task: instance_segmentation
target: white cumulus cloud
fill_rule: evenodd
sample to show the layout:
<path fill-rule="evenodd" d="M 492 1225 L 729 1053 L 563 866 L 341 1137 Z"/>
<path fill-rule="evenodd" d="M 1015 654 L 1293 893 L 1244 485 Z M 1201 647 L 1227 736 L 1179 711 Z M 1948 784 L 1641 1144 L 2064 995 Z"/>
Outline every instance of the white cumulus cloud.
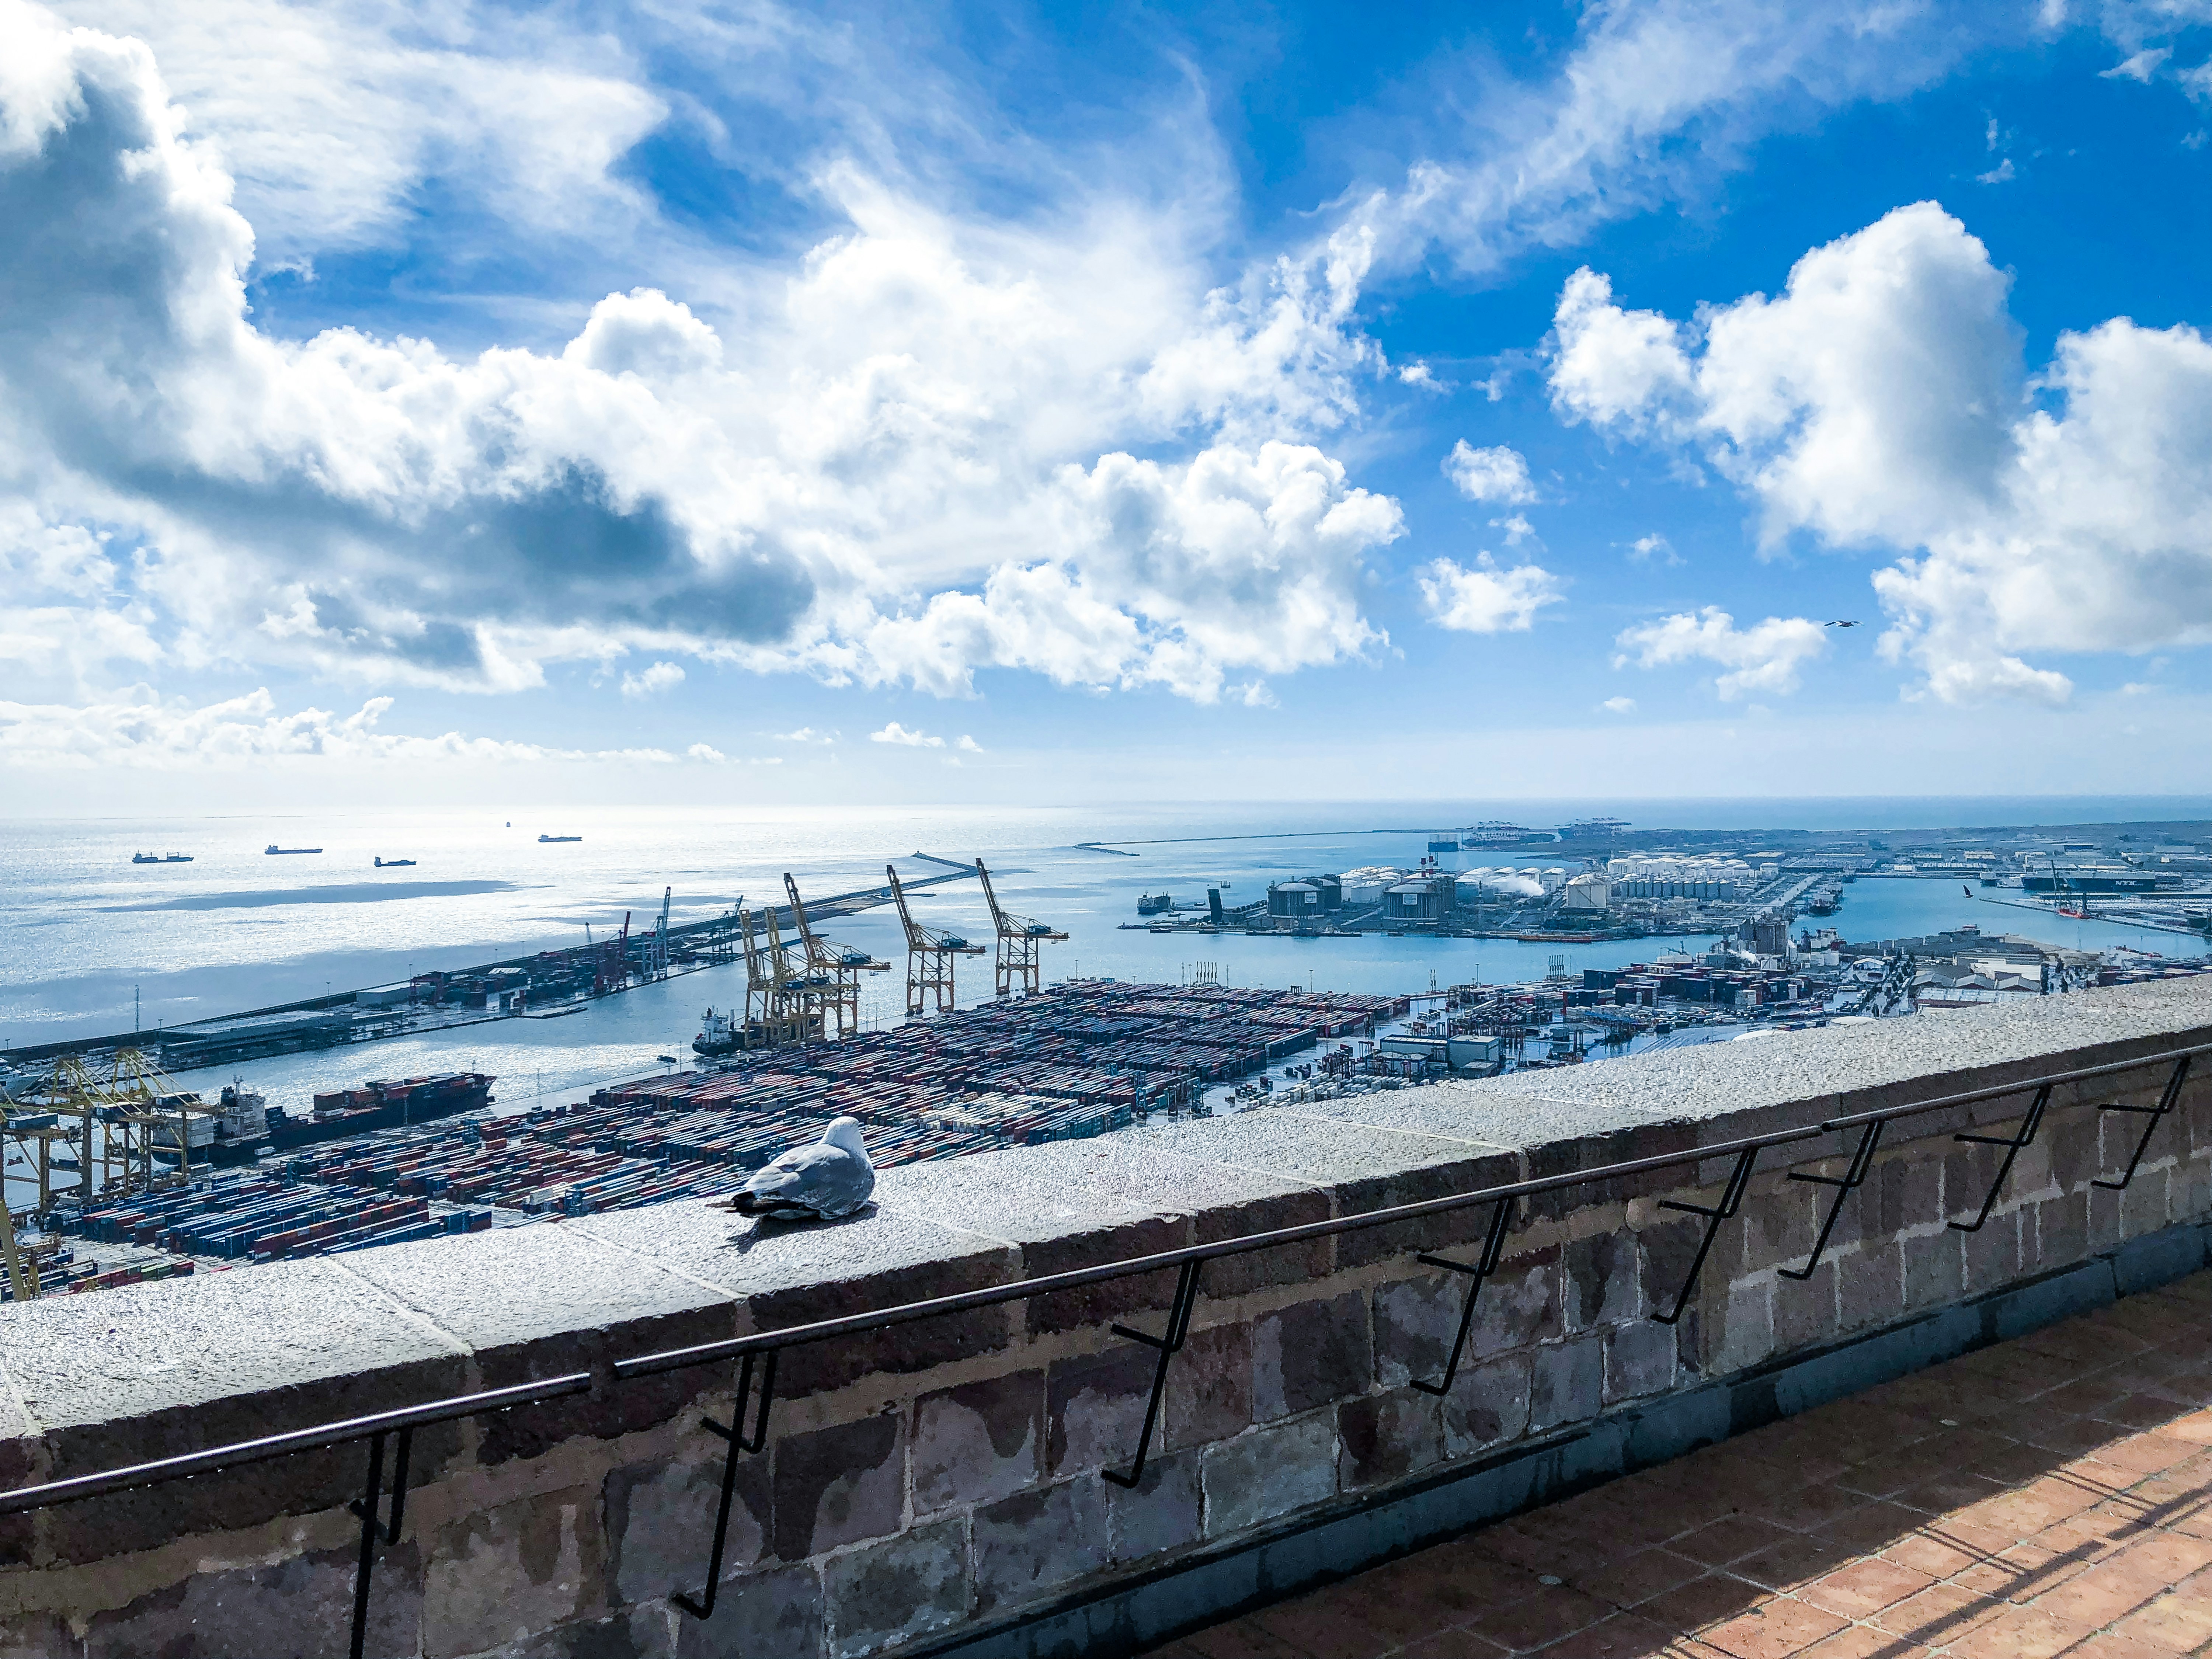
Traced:
<path fill-rule="evenodd" d="M 920 729 L 909 730 L 893 720 L 883 728 L 869 734 L 871 741 L 900 746 L 936 748 L 945 748 L 945 739 Z"/>
<path fill-rule="evenodd" d="M 1470 500 L 1510 506 L 1533 502 L 1539 498 L 1523 455 L 1506 446 L 1476 448 L 1460 440 L 1443 462 L 1443 471 L 1460 494 Z"/>
<path fill-rule="evenodd" d="M 1826 629 L 1818 623 L 1805 618 L 1769 618 L 1740 630 L 1729 613 L 1710 605 L 1694 613 L 1680 613 L 1624 630 L 1615 641 L 1621 653 L 1613 659 L 1616 668 L 1632 661 L 1644 669 L 1702 659 L 1726 669 L 1714 682 L 1722 700 L 1729 702 L 1747 692 L 1787 694 L 1799 688 L 1802 665 L 1826 651 Z"/>
<path fill-rule="evenodd" d="M 1431 620 L 1448 629 L 1481 634 L 1528 630 L 1540 608 L 1564 600 L 1555 574 L 1531 563 L 1501 570 L 1491 554 L 1483 551 L 1472 568 L 1445 557 L 1430 562 L 1416 580 Z"/>
<path fill-rule="evenodd" d="M 654 662 L 641 673 L 625 673 L 620 685 L 621 694 L 627 698 L 643 699 L 671 690 L 685 680 L 685 671 L 678 665 L 664 660 Z"/>
<path fill-rule="evenodd" d="M 641 763 L 654 766 L 724 761 L 726 757 L 706 744 L 694 744 L 684 757 L 661 749 L 575 750 L 450 732 L 428 737 L 387 733 L 376 729 L 394 699 L 373 697 L 350 715 L 311 708 L 283 714 L 265 687 L 246 696 L 196 707 L 183 700 L 164 700 L 142 686 L 109 701 L 82 705 L 0 702 L 0 764 L 11 767 L 181 769 L 210 763 L 240 765 L 307 757 L 363 762 L 522 764 L 583 762 Z"/>
<path fill-rule="evenodd" d="M 1754 295 L 1708 309 L 1695 357 L 1664 319 L 1626 328 L 1625 313 L 1579 273 L 1561 299 L 1556 337 L 1554 398 L 1563 414 L 1614 432 L 1688 443 L 1759 504 L 1770 543 L 1801 532 L 1831 547 L 1880 549 L 1897 556 L 1874 580 L 1891 623 L 1881 649 L 1921 669 L 1920 690 L 1952 702 L 2001 695 L 2063 702 L 2071 682 L 2028 653 L 2141 650 L 2212 641 L 2212 343 L 2188 325 L 2151 330 L 2120 318 L 2060 337 L 2052 362 L 2031 376 L 2008 304 L 2008 280 L 1958 219 L 1923 202 L 1804 255 L 1779 296 Z M 1648 374 L 1649 342 L 1664 338 L 1665 374 Z M 1626 368 L 1606 370 L 1620 340 L 1631 341 Z"/>
<path fill-rule="evenodd" d="M 32 507 L 56 548 L 9 568 L 9 599 L 122 617 L 155 651 L 187 661 L 271 665 L 343 679 L 500 692 L 543 684 L 547 665 L 627 652 L 965 693 L 978 666 L 1014 666 L 1066 681 L 1217 698 L 1231 674 L 1323 665 L 1382 641 L 1358 605 L 1363 556 L 1401 533 L 1396 503 L 1358 489 L 1311 439 L 1343 425 L 1386 366 L 1353 314 L 1368 258 L 1357 235 L 1318 257 L 1272 259 L 1221 285 L 1197 252 L 1220 216 L 1197 178 L 1188 211 L 1102 190 L 1040 228 L 936 210 L 848 161 L 819 168 L 810 186 L 837 225 L 799 260 L 758 264 L 718 284 L 723 320 L 653 288 L 608 295 L 559 352 L 495 347 L 471 356 L 340 327 L 295 342 L 262 331 L 245 302 L 258 250 L 233 167 L 267 163 L 244 198 L 278 213 L 276 149 L 240 117 L 211 143 L 173 102 L 147 46 L 0 0 L 0 489 Z M 626 97 L 617 62 L 612 79 L 579 85 L 573 173 L 589 181 L 656 111 Z M 416 162 L 376 154 L 347 169 L 295 160 L 321 188 L 385 202 Z M 136 591 L 125 598 L 90 524 L 127 526 L 136 547 Z M 521 179 L 560 127 L 540 109 L 506 152 Z M 444 65 L 362 65 L 379 88 L 462 73 Z M 195 76 L 212 73 L 179 27 L 162 26 Z M 384 94 L 352 86 L 354 109 Z"/>

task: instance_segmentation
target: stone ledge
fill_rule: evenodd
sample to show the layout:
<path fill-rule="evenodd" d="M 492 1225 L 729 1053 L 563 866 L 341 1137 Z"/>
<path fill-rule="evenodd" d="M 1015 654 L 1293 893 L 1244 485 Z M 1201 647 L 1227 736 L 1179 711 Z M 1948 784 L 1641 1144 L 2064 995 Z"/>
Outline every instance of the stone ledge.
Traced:
<path fill-rule="evenodd" d="M 690 1203 L 0 1308 L 7 1484 L 76 1474 L 725 1334 L 774 1328 L 1194 1242 L 1620 1159 L 2212 1040 L 2212 981 L 2197 979 L 1875 1025 L 1784 1034 L 1541 1074 L 1405 1091 L 884 1171 L 873 1212 L 837 1226 L 755 1231 L 713 1206 Z M 1476 1233 L 1479 1211 L 1258 1255 L 1209 1268 L 1188 1363 L 1176 1375 L 1147 1492 L 1102 1494 L 1104 1532 L 1140 1552 L 1170 1549 L 1297 1494 L 1264 1492 L 1277 1443 L 1300 1480 L 1364 1489 L 1412 1468 L 1725 1372 L 1960 1297 L 2208 1210 L 2209 1065 L 2129 1199 L 2081 1194 L 2024 1157 L 2002 1223 L 1970 1239 L 1942 1227 L 1995 1172 L 1986 1148 L 1947 1148 L 1883 1166 L 1835 1240 L 1893 1234 L 1874 1267 L 1894 1279 L 1875 1296 L 1831 1261 L 1804 1297 L 1777 1300 L 1773 1273 L 1810 1240 L 1813 1194 L 1774 1159 L 1674 1339 L 1643 1318 L 1680 1281 L 1698 1225 L 1653 1217 L 1642 1199 L 1719 1178 L 1711 1161 L 1639 1179 L 1633 1191 L 1567 1190 L 1526 1208 L 1446 1422 L 1404 1409 L 1407 1364 L 1440 1364 L 1457 1304 L 1453 1285 L 1405 1255 Z M 746 1466 L 744 1508 L 766 1532 L 732 1565 L 796 1549 L 884 1551 L 887 1574 L 951 1526 L 989 1558 L 975 1593 L 1006 1595 L 1007 1517 L 1074 1500 L 1038 1483 L 1085 1479 L 1133 1443 L 1151 1356 L 1106 1336 L 1101 1322 L 1165 1304 L 1166 1283 L 1132 1281 L 798 1351 L 780 1376 L 775 1474 Z M 606 1515 L 661 1516 L 697 1544 L 696 1464 L 708 1449 L 696 1412 L 730 1376 L 720 1366 L 420 1435 L 410 1480 L 448 1487 L 441 1538 L 495 1552 L 538 1527 L 566 1540 L 578 1480 L 605 1481 Z M 42 1514 L 14 1560 L 42 1568 L 156 1551 L 180 1539 L 288 1525 L 295 1559 L 337 1543 L 362 1460 L 349 1448 Z M 619 1603 L 641 1571 L 595 1510 L 576 1612 Z M 899 1474 L 1006 1439 L 1008 1465 L 964 1497 L 909 1493 Z M 2075 1110 L 2045 1133 L 2051 1158 L 2111 1169 L 2120 1133 Z M 2019 1115 L 2014 1099 L 1917 1121 L 1918 1138 Z M 2148 1070 L 2078 1097 L 2155 1097 L 2164 1075 Z M 927 1431 L 966 1438 L 926 1450 L 915 1390 L 948 1402 Z M 1836 1155 L 1808 1142 L 1800 1165 Z"/>
<path fill-rule="evenodd" d="M 0 1374 L 58 1474 L 150 1456 L 395 1400 L 567 1369 L 588 1358 L 793 1323 L 1516 1178 L 1653 1153 L 2212 1039 L 2212 978 L 2196 978 L 1873 1024 L 1790 1032 L 1536 1074 L 1428 1086 L 883 1171 L 874 1212 L 838 1226 L 750 1232 L 718 1208 L 696 1200 L 494 1234 L 444 1239 L 0 1308 Z M 865 1369 L 919 1370 L 1012 1337 L 1080 1326 L 1165 1304 L 1166 1285 L 1106 1286 L 1030 1306 L 839 1345 L 861 1352 L 787 1376 L 787 1393 L 836 1386 Z M 1243 1284 L 1285 1283 L 1470 1236 L 1481 1218 L 1472 1211 L 1378 1237 L 1362 1234 L 1224 1268 L 1220 1295 Z M 1979 1122 L 2018 1116 L 2020 1104 L 1998 1101 L 1970 1115 Z M 1690 1184 L 1664 1171 L 1654 1190 Z"/>

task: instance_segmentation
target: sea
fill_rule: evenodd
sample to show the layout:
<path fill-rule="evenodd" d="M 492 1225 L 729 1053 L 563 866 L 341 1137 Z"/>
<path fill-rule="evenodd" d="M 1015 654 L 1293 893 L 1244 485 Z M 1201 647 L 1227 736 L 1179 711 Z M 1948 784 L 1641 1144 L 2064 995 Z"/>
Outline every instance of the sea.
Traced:
<path fill-rule="evenodd" d="M 1286 876 L 1419 860 L 1431 831 L 1491 820 L 1546 828 L 1589 816 L 1620 817 L 1638 830 L 1916 830 L 2212 819 L 2212 798 L 2108 798 L 1499 801 L 1291 805 L 577 810 L 376 815 L 332 810 L 295 814 L 0 821 L 0 866 L 9 874 L 0 978 L 0 1069 L 9 1048 L 79 1036 L 143 1031 L 474 964 L 652 927 L 665 897 L 677 925 L 781 899 L 787 871 L 808 896 L 881 885 L 886 861 L 907 878 L 943 872 L 926 858 L 987 862 L 1004 906 L 1067 932 L 1068 941 L 1044 947 L 1047 980 L 1079 975 L 1409 994 L 1468 981 L 1516 981 L 1543 976 L 1560 957 L 1570 970 L 1644 961 L 1669 941 L 1649 939 L 1577 945 L 1369 936 L 1355 939 L 1161 935 L 1125 929 L 1144 893 L 1196 905 L 1213 886 L 1240 904 Z M 710 967 L 597 1001 L 571 1018 L 504 1020 L 177 1077 L 205 1091 L 240 1075 L 278 1105 L 365 1080 L 464 1069 L 493 1073 L 502 1108 L 579 1098 L 598 1085 L 688 1064 L 703 1011 L 743 1002 L 742 965 Z M 1854 941 L 1917 935 L 1971 922 L 2075 949 L 2130 947 L 2180 960 L 2203 955 L 2205 944 L 2187 935 L 2030 913 L 1966 892 L 1954 878 L 1853 883 L 1831 925 Z M 863 1023 L 883 1027 L 903 1018 L 903 935 L 889 906 L 838 920 L 823 930 L 894 964 L 864 984 Z M 963 879 L 915 894 L 917 919 L 988 941 L 991 928 L 977 884 Z M 961 1003 L 989 1000 L 988 957 L 958 964 Z M 1480 854 L 1474 862 L 1562 863 L 1564 849 Z M 189 863 L 132 865 L 137 852 L 190 854 Z M 272 857 L 268 845 L 320 850 Z"/>

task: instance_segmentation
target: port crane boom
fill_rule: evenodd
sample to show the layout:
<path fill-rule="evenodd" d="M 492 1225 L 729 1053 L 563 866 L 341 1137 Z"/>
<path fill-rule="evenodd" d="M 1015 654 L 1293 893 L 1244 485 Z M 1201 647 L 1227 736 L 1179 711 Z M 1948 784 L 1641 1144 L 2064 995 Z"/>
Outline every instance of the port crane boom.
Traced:
<path fill-rule="evenodd" d="M 888 972 L 890 964 L 873 958 L 869 952 L 819 936 L 812 930 L 793 877 L 786 872 L 783 879 L 806 963 L 807 984 L 822 1012 L 825 1035 L 833 1027 L 840 1039 L 859 1030 L 859 975 L 864 972 Z"/>
<path fill-rule="evenodd" d="M 998 902 L 987 869 L 978 858 L 974 865 L 994 921 L 998 938 L 995 995 L 1001 1000 L 1012 996 L 1015 981 L 1019 981 L 1024 995 L 1036 995 L 1041 988 L 1039 948 L 1045 942 L 1066 942 L 1069 935 L 1035 919 L 1007 913 Z"/>
<path fill-rule="evenodd" d="M 951 1012 L 957 1005 L 954 976 L 955 958 L 961 956 L 982 956 L 987 949 L 947 930 L 927 927 L 915 920 L 895 867 L 888 863 L 885 867 L 890 891 L 904 928 L 908 946 L 907 1014 L 915 1017 L 931 1011 L 928 1005 L 933 1000 L 935 1012 Z"/>

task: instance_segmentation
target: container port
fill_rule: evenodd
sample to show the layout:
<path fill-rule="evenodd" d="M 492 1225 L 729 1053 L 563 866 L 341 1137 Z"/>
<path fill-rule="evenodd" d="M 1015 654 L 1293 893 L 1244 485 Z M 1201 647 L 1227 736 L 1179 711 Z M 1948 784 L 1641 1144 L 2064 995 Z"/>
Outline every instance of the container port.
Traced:
<path fill-rule="evenodd" d="M 1068 940 L 1062 928 L 1003 908 L 981 865 L 915 855 L 944 872 L 805 902 L 787 874 L 782 903 L 672 929 L 665 894 L 658 916 L 568 949 L 167 1031 L 155 1054 L 124 1046 L 100 1068 L 76 1052 L 7 1079 L 9 1294 L 81 1290 L 732 1192 L 766 1161 L 844 1115 L 862 1121 L 872 1157 L 884 1166 L 1111 1132 L 1159 1116 L 1279 1106 L 1447 1075 L 1498 1075 L 1830 1021 L 1929 1012 L 2203 969 L 2134 946 L 2074 951 L 1978 927 L 1856 944 L 1817 922 L 1887 878 L 1963 877 L 1966 899 L 2047 915 L 2113 905 L 2193 921 L 2212 856 L 2180 842 L 1973 838 L 1983 845 L 1893 848 L 1868 837 L 1763 847 L 1762 837 L 1640 838 L 1616 821 L 1540 833 L 1506 824 L 1428 835 L 1421 863 L 1278 879 L 1242 904 L 1224 879 L 1200 902 L 1147 881 L 1136 906 L 1148 931 L 1556 940 L 1652 939 L 1576 969 L 1557 953 L 1545 978 L 1386 996 L 1222 984 L 1219 963 L 1188 963 L 1180 986 L 1078 977 L 1046 986 L 1039 950 Z M 156 1060 L 202 1064 L 362 1039 L 386 1027 L 559 1014 L 592 997 L 743 956 L 745 1001 L 703 1022 L 697 1067 L 604 1085 L 565 1104 L 501 1114 L 476 1069 L 323 1091 L 274 1108 L 240 1078 L 214 1098 L 178 1090 Z M 821 933 L 816 923 L 876 904 L 896 905 L 908 945 L 905 1024 L 869 1030 L 857 1017 L 859 977 L 892 967 Z M 905 902 L 913 888 L 976 877 L 990 926 L 974 938 L 919 921 Z M 952 983 L 958 959 L 993 955 L 994 1001 L 959 1011 Z"/>
<path fill-rule="evenodd" d="M 312 1114 L 267 1111 L 268 1139 L 239 1167 L 178 1169 L 173 1153 L 145 1180 L 85 1202 L 51 1201 L 17 1238 L 44 1293 L 97 1288 L 198 1270 L 337 1253 L 384 1243 L 732 1193 L 751 1171 L 843 1115 L 863 1121 L 872 1160 L 884 1167 L 1017 1145 L 1098 1135 L 1153 1116 L 1205 1110 L 1208 1087 L 1253 1073 L 1329 1040 L 1366 1035 L 1408 1012 L 1411 1000 L 1291 990 L 1138 985 L 1079 980 L 1026 997 L 872 1032 L 740 1054 L 706 1069 L 602 1089 L 585 1102 L 503 1117 L 484 1109 L 491 1079 L 471 1073 L 374 1085 L 317 1097 Z M 222 1107 L 234 1118 L 260 1098 L 238 1085 Z"/>

